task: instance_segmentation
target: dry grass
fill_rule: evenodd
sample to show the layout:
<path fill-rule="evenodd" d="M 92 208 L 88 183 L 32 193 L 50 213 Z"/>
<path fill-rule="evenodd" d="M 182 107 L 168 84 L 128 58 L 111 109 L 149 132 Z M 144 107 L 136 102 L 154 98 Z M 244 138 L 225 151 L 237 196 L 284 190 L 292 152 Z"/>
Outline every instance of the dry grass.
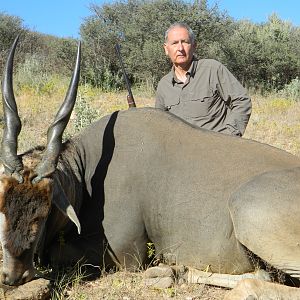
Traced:
<path fill-rule="evenodd" d="M 114 300 L 131 300 L 139 299 L 143 300 L 156 299 L 167 299 L 194 300 L 198 299 L 207 300 L 219 300 L 223 298 L 227 290 L 216 287 L 212 287 L 202 284 L 186 284 L 176 285 L 171 288 L 161 289 L 144 286 L 142 272 L 133 273 L 124 270 L 110 274 L 103 274 L 99 279 L 92 281 L 79 283 L 74 277 L 74 283 L 70 289 L 66 290 L 64 295 L 61 294 L 62 298 L 52 298 L 56 300 L 68 299 L 87 300 L 97 299 Z"/>
<path fill-rule="evenodd" d="M 177 285 L 170 289 L 155 289 L 144 286 L 142 280 L 142 272 L 130 273 L 125 270 L 112 274 L 105 274 L 98 280 L 87 282 L 81 282 L 82 274 L 77 272 L 56 282 L 58 287 L 53 294 L 53 299 L 75 299 L 79 300 L 92 299 L 121 299 L 125 300 L 134 299 L 187 299 L 222 299 L 227 290 L 203 285 Z M 258 96 L 253 96 L 253 113 L 244 137 L 257 140 L 285 150 L 299 156 L 300 152 L 300 103 L 274 97 L 263 98 Z M 44 144 L 46 140 L 46 131 L 54 116 L 64 96 L 60 94 L 51 95 L 51 97 L 42 97 L 32 94 L 24 94 L 16 97 L 23 125 L 23 129 L 19 139 L 19 150 L 23 151 L 38 144 Z M 80 93 L 84 95 L 90 106 L 96 110 L 99 116 L 102 116 L 116 110 L 127 109 L 126 93 L 101 93 L 87 87 L 80 87 Z M 135 95 L 137 107 L 154 106 L 154 96 L 149 97 L 144 93 L 137 91 Z M 73 125 L 75 115 L 66 129 L 71 136 L 74 131 Z"/>
<path fill-rule="evenodd" d="M 66 88 L 60 92 L 50 95 L 41 96 L 30 92 L 20 94 L 16 93 L 16 100 L 20 117 L 22 122 L 22 130 L 19 136 L 19 152 L 25 151 L 37 145 L 44 145 L 46 142 L 46 133 L 49 125 L 53 121 L 54 117 L 60 106 L 65 96 Z M 127 109 L 127 102 L 126 98 L 127 94 L 125 92 L 113 93 L 102 93 L 99 91 L 86 86 L 81 86 L 79 89 L 78 95 L 82 95 L 86 100 L 91 108 L 95 109 L 99 117 L 112 113 L 113 111 Z M 151 106 L 154 102 L 154 98 L 150 98 L 141 92 L 137 92 L 136 97 L 136 102 L 138 107 Z M 71 136 L 75 133 L 74 126 L 74 119 L 76 115 L 75 111 L 68 125 L 66 131 L 66 136 Z M 2 106 L 0 106 L 0 116 L 3 115 L 2 110 Z M 2 132 L 0 132 L 0 138 L 2 138 Z"/>
<path fill-rule="evenodd" d="M 287 151 L 300 157 L 300 103 L 293 101 L 276 97 L 276 96 L 265 98 L 254 96 L 253 99 L 253 112 L 248 126 L 245 133 L 244 137 L 263 142 Z"/>

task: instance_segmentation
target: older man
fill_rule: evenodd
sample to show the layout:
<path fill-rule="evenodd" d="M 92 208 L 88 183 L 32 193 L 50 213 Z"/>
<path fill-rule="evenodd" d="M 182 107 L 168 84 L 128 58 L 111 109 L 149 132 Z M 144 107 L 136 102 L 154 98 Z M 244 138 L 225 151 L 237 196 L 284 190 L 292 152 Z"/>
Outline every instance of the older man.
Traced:
<path fill-rule="evenodd" d="M 202 59 L 198 60 L 194 55 L 196 44 L 193 32 L 190 27 L 183 23 L 175 23 L 169 27 L 165 34 L 165 38 L 164 49 L 166 54 L 170 59 L 173 64 L 172 70 L 165 76 L 160 81 L 157 89 L 155 106 L 168 111 L 194 125 L 208 129 L 237 136 L 242 136 L 246 128 L 251 112 L 251 100 L 247 94 L 246 90 L 225 66 L 213 59 Z"/>

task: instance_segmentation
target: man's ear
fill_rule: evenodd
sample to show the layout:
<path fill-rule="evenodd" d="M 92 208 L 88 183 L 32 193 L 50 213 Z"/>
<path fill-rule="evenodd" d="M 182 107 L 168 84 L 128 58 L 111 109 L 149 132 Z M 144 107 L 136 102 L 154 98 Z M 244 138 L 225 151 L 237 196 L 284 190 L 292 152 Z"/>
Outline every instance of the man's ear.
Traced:
<path fill-rule="evenodd" d="M 197 43 L 195 41 L 192 46 L 193 47 L 193 51 L 195 51 L 197 47 Z"/>
<path fill-rule="evenodd" d="M 167 45 L 165 42 L 163 45 L 165 52 L 165 53 L 168 57 L 168 52 Z"/>

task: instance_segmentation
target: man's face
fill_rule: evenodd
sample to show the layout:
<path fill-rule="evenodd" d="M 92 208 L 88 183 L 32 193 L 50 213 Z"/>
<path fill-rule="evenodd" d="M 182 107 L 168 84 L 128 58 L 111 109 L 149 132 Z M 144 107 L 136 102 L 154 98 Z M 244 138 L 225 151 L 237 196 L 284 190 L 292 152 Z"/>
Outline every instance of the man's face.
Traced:
<path fill-rule="evenodd" d="M 189 37 L 188 31 L 184 28 L 180 27 L 175 27 L 169 31 L 168 35 L 168 39 L 164 46 L 165 51 L 166 55 L 168 55 L 172 62 L 175 66 L 179 66 L 184 69 L 188 69 L 191 63 L 195 49 L 195 43 L 193 44 Z"/>

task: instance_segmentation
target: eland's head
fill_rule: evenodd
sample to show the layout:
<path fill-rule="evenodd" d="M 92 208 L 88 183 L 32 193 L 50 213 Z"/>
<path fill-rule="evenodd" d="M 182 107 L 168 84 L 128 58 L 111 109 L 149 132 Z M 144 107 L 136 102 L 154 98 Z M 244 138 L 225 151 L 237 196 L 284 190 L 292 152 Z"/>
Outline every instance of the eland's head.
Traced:
<path fill-rule="evenodd" d="M 47 133 L 47 145 L 43 153 L 31 150 L 25 155 L 17 155 L 18 144 L 17 139 L 21 129 L 21 124 L 14 95 L 12 82 L 13 62 L 14 55 L 18 40 L 17 36 L 10 51 L 3 75 L 2 88 L 4 119 L 5 123 L 2 142 L 1 157 L 3 169 L 0 173 L 0 236 L 3 252 L 3 262 L 2 283 L 10 285 L 19 285 L 32 279 L 35 275 L 35 270 L 33 264 L 33 258 L 38 244 L 43 234 L 44 226 L 53 204 L 75 223 L 80 233 L 80 225 L 76 213 L 59 187 L 59 183 L 55 178 L 55 173 L 62 146 L 62 136 L 71 114 L 75 103 L 79 81 L 80 67 L 80 43 L 78 47 L 76 62 L 71 82 L 65 99 Z"/>

